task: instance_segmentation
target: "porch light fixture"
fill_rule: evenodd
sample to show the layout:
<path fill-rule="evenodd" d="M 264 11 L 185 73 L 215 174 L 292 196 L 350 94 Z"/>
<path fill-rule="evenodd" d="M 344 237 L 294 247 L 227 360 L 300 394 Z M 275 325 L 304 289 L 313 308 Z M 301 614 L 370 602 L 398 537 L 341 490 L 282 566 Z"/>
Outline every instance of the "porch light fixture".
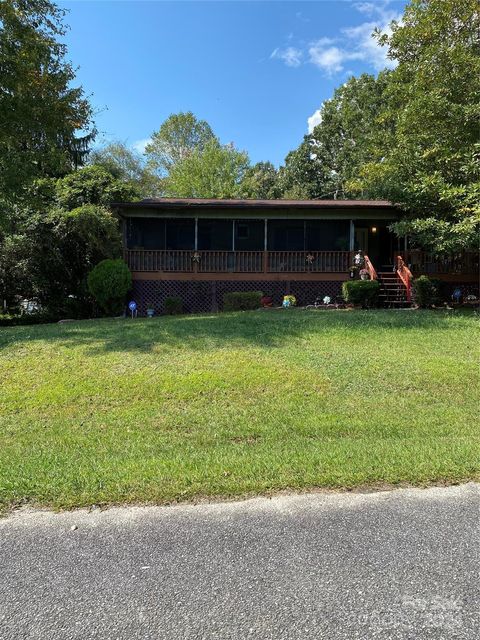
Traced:
<path fill-rule="evenodd" d="M 376 227 L 372 227 L 371 229 L 372 233 L 376 233 L 377 232 L 377 228 Z"/>

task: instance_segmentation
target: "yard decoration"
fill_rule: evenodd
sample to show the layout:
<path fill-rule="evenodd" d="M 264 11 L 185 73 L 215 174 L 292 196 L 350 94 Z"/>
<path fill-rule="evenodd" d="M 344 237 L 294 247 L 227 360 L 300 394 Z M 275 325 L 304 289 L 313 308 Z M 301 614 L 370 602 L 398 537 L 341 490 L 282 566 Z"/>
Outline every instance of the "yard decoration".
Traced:
<path fill-rule="evenodd" d="M 295 296 L 291 295 L 286 295 L 283 297 L 283 301 L 282 306 L 286 308 L 293 306 L 296 306 L 297 301 Z"/>
<path fill-rule="evenodd" d="M 274 306 L 273 305 L 273 299 L 272 297 L 268 295 L 263 295 L 260 301 L 262 306 L 262 307 L 266 308 Z"/>

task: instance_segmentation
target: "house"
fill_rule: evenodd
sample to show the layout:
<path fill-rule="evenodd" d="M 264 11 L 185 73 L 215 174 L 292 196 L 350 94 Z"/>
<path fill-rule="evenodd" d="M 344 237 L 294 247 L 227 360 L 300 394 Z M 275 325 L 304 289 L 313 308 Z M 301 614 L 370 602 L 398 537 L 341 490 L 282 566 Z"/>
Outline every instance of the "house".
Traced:
<path fill-rule="evenodd" d="M 424 252 L 409 250 L 407 238 L 400 239 L 389 230 L 389 225 L 399 218 L 400 211 L 387 201 L 339 200 L 295 201 L 287 200 L 228 200 L 159 198 L 113 205 L 122 222 L 124 258 L 132 272 L 134 297 L 142 314 L 150 304 L 160 313 L 165 297 L 181 297 L 185 311 L 196 312 L 221 309 L 224 292 L 261 290 L 280 302 L 283 295 L 293 293 L 301 304 L 311 303 L 318 297 L 340 295 L 343 280 L 349 279 L 354 255 L 359 249 L 364 252 L 370 276 L 380 280 L 385 303 L 400 304 L 407 302 L 409 295 L 409 264 L 415 278 L 422 273 L 443 279 L 451 286 L 463 286 L 469 290 L 478 283 L 478 256 L 465 255 L 439 260 Z"/>

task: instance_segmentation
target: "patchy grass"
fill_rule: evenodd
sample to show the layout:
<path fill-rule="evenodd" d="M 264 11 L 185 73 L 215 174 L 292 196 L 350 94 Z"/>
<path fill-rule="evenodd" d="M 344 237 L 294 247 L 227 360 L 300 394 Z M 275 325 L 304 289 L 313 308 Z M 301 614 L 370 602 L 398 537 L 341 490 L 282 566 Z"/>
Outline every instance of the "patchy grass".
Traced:
<path fill-rule="evenodd" d="M 291 488 L 324 487 L 352 487 L 365 484 L 451 482 L 480 477 L 480 450 L 478 432 L 478 336 L 475 316 L 436 312 L 322 312 L 288 310 L 134 320 L 105 320 L 0 329 L 0 504 L 4 507 L 26 503 L 57 508 L 125 502 L 164 502 L 201 496 L 229 496 Z"/>

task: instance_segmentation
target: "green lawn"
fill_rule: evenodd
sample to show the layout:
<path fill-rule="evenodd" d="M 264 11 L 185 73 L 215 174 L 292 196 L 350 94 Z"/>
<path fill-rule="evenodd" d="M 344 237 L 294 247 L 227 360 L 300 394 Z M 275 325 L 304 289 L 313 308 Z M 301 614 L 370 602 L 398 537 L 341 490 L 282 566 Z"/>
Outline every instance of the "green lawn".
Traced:
<path fill-rule="evenodd" d="M 54 325 L 0 329 L 0 505 L 4 507 L 25 503 L 57 507 L 130 502 L 164 502 L 201 496 L 230 496 L 288 488 L 341 487 L 383 483 L 423 483 L 480 478 L 480 451 L 478 429 L 478 337 L 476 316 L 445 312 L 395 311 L 338 311 L 270 310 L 246 313 L 129 320 L 103 320 Z"/>

